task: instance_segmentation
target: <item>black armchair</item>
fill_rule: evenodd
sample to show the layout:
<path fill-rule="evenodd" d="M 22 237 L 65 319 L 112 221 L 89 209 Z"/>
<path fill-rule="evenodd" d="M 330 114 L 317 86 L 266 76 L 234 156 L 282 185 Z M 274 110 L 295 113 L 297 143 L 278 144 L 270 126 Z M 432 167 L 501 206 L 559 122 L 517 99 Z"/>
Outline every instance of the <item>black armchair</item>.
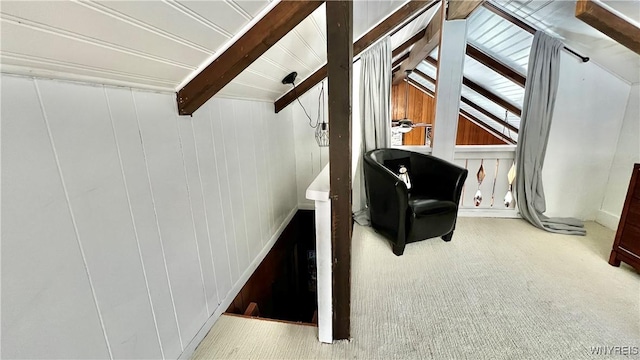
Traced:
<path fill-rule="evenodd" d="M 433 156 L 397 149 L 378 149 L 367 152 L 364 156 L 364 170 L 367 198 L 372 227 L 391 241 L 394 254 L 402 256 L 406 244 L 430 238 L 441 236 L 444 241 L 451 241 L 457 217 L 458 206 L 463 186 L 468 174 L 467 170 Z M 397 176 L 401 164 L 407 168 L 412 188 L 408 190 L 406 184 Z"/>

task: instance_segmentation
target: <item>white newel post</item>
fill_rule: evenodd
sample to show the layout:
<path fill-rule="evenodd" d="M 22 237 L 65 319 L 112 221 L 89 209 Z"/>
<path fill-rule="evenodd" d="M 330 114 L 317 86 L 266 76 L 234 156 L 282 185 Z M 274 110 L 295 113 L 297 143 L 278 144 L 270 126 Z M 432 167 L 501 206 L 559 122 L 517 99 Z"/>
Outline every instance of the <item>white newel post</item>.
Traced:
<path fill-rule="evenodd" d="M 333 338 L 332 329 L 332 264 L 331 259 L 332 255 L 331 244 L 331 203 L 329 197 L 330 186 L 329 185 L 329 166 L 328 163 L 321 172 L 306 190 L 306 198 L 315 201 L 315 218 L 317 282 L 318 318 L 318 336 L 320 341 L 326 343 L 332 343 Z"/>
<path fill-rule="evenodd" d="M 433 155 L 453 163 L 455 148 L 463 74 L 466 45 L 467 21 L 463 20 L 443 21 L 439 51 L 437 81 L 436 90 L 436 105 L 434 129 Z"/>

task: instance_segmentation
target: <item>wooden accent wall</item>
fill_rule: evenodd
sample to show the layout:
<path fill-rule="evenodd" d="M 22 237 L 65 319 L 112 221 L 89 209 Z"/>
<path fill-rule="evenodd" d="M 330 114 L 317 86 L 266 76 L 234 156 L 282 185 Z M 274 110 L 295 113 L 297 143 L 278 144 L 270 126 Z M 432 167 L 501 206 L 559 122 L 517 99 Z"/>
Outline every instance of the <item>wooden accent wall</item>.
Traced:
<path fill-rule="evenodd" d="M 507 143 L 463 116 L 459 114 L 459 119 L 456 140 L 456 145 L 505 145 Z"/>
<path fill-rule="evenodd" d="M 392 87 L 392 120 L 399 120 L 405 118 L 405 96 L 407 92 L 406 86 L 409 87 L 408 93 L 409 97 L 407 117 L 416 123 L 432 124 L 435 117 L 435 99 L 412 85 L 408 85 L 405 81 Z M 403 135 L 404 145 L 424 145 L 425 141 L 425 128 L 415 128 L 411 131 Z"/>
<path fill-rule="evenodd" d="M 407 116 L 416 123 L 433 124 L 435 116 L 435 99 L 430 95 L 420 90 L 413 85 L 409 85 L 409 98 Z M 507 143 L 464 117 L 460 114 L 457 133 L 456 145 L 503 145 Z M 405 98 L 407 82 L 392 86 L 392 120 L 398 120 L 405 117 Z M 424 128 L 415 128 L 410 132 L 404 135 L 404 145 L 424 145 L 425 139 L 425 133 Z"/>

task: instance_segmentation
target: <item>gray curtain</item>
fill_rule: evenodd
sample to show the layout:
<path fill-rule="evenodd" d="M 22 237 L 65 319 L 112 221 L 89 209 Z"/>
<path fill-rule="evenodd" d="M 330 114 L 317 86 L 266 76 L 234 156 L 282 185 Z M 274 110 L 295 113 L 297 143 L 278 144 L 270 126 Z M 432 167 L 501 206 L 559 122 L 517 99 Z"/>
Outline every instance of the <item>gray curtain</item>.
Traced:
<path fill-rule="evenodd" d="M 361 65 L 359 91 L 360 97 L 360 122 L 363 136 L 360 157 L 367 151 L 390 146 L 391 131 L 390 127 L 391 119 L 391 77 L 392 50 L 390 38 L 386 37 L 361 54 Z M 363 174 L 360 167 L 357 176 L 360 183 L 360 198 L 361 210 L 355 212 L 354 217 L 357 222 L 362 225 L 369 225 L 368 212 L 366 208 L 366 195 Z"/>
<path fill-rule="evenodd" d="M 516 153 L 516 197 L 519 210 L 522 217 L 536 227 L 552 232 L 575 235 L 585 235 L 586 231 L 581 221 L 571 218 L 550 218 L 543 215 L 546 210 L 546 205 L 542 179 L 542 171 L 553 113 L 559 78 L 560 53 L 564 45 L 557 39 L 539 31 L 535 34 L 530 54 L 522 115 Z"/>

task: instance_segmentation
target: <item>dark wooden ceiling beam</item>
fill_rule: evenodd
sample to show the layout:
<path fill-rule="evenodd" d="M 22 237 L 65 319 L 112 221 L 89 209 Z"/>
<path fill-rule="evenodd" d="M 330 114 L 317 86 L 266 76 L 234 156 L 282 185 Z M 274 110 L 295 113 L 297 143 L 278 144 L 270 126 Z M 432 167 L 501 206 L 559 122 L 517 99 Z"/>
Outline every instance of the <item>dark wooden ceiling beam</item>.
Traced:
<path fill-rule="evenodd" d="M 595 1 L 591 0 L 578 0 L 576 4 L 575 16 L 582 21 L 606 35 L 617 42 L 640 55 L 640 28 L 629 22 L 625 19 L 612 12 Z"/>
<path fill-rule="evenodd" d="M 402 53 L 414 44 L 423 37 L 426 32 L 426 28 L 420 31 L 416 34 L 397 47 L 392 51 L 392 57 L 396 57 L 398 55 Z"/>
<path fill-rule="evenodd" d="M 379 24 L 361 37 L 354 43 L 353 52 L 355 56 L 359 55 L 364 50 L 396 28 L 401 28 L 408 24 L 411 21 L 409 19 L 413 20 L 415 14 L 424 12 L 434 6 L 439 1 L 435 0 L 428 1 L 420 0 L 412 0 L 407 3 L 389 16 Z"/>
<path fill-rule="evenodd" d="M 449 0 L 448 3 L 447 13 L 446 20 L 454 20 L 465 19 L 469 17 L 471 13 L 477 9 L 485 0 Z"/>
<path fill-rule="evenodd" d="M 504 108 L 517 116 L 521 116 L 522 110 L 517 106 L 505 99 L 475 82 L 463 76 L 463 84 L 472 90 L 488 99 Z"/>
<path fill-rule="evenodd" d="M 482 5 L 487 9 L 506 20 L 531 34 L 535 34 L 536 29 L 513 15 L 490 2 L 486 2 Z"/>
<path fill-rule="evenodd" d="M 503 98 L 499 95 L 489 90 L 477 83 L 463 76 L 463 84 L 472 90 L 514 114 L 520 117 L 522 111 L 518 106 Z M 431 57 L 427 57 L 426 61 L 437 68 L 439 62 Z"/>
<path fill-rule="evenodd" d="M 487 9 L 506 20 L 531 34 L 534 34 L 539 30 L 526 23 L 512 14 L 493 4 L 489 2 L 486 2 L 482 5 Z M 568 52 L 582 60 L 582 62 L 588 62 L 590 58 L 581 55 L 574 50 L 571 49 L 564 45 L 564 49 Z"/>
<path fill-rule="evenodd" d="M 518 134 L 518 129 L 504 120 L 498 117 L 492 113 L 465 97 L 461 95 L 461 101 L 489 118 L 494 121 L 514 132 Z"/>
<path fill-rule="evenodd" d="M 460 114 L 468 120 L 475 123 L 486 131 L 490 132 L 495 136 L 508 143 L 514 146 L 516 143 L 513 139 L 500 132 L 483 121 L 463 109 L 460 109 Z"/>
<path fill-rule="evenodd" d="M 355 42 L 353 46 L 354 57 L 395 28 L 405 26 L 409 21 L 407 20 L 413 20 L 417 14 L 422 13 L 439 2 L 435 0 L 429 1 L 416 0 L 412 0 L 401 7 L 375 27 L 368 32 Z M 327 69 L 325 64 L 323 66 L 297 85 L 296 88 L 289 91 L 275 101 L 275 112 L 278 113 L 297 98 L 307 92 L 325 78 L 327 77 Z"/>
<path fill-rule="evenodd" d="M 468 43 L 466 49 L 466 54 L 475 60 L 488 67 L 503 76 L 524 88 L 526 81 L 526 77 L 501 61 L 487 54 L 473 45 Z"/>
<path fill-rule="evenodd" d="M 409 83 L 410 84 L 415 87 L 433 97 L 435 96 L 435 93 L 434 92 L 418 82 L 412 79 L 408 79 Z"/>
<path fill-rule="evenodd" d="M 413 72 L 422 77 L 431 83 L 435 85 L 437 80 L 431 77 L 425 73 L 418 69 L 417 69 Z"/>
<path fill-rule="evenodd" d="M 438 61 L 432 57 L 430 56 L 429 56 L 424 59 L 424 60 L 431 65 L 437 68 L 438 66 Z"/>
<path fill-rule="evenodd" d="M 442 17 L 443 9 L 440 9 L 432 18 L 426 28 L 425 34 L 422 39 L 416 42 L 411 49 L 409 58 L 403 62 L 399 71 L 393 76 L 393 84 L 399 84 L 404 78 L 407 71 L 413 71 L 421 61 L 427 57 L 438 45 L 440 40 L 440 32 L 442 25 Z"/>
<path fill-rule="evenodd" d="M 407 40 L 402 44 L 395 48 L 392 52 L 392 58 L 394 58 L 408 49 L 412 45 L 423 37 L 427 29 L 425 28 Z M 398 65 L 402 65 L 400 64 L 409 57 L 409 52 L 407 52 L 392 63 L 392 73 L 394 73 L 399 69 Z"/>
<path fill-rule="evenodd" d="M 321 5 L 324 1 L 301 0 L 297 1 L 284 1 L 279 3 L 233 44 L 198 74 L 181 89 L 177 92 L 177 102 L 180 115 L 190 115 L 212 97 L 289 32 Z"/>
<path fill-rule="evenodd" d="M 514 132 L 517 134 L 518 133 L 518 129 L 512 125 L 480 106 L 475 103 L 467 98 L 461 95 L 461 101 L 471 107 L 488 117 L 494 121 Z M 414 71 L 414 73 L 419 76 L 423 77 L 426 80 L 433 84 L 436 84 L 436 80 L 424 73 L 418 70 Z"/>
<path fill-rule="evenodd" d="M 466 51 L 467 55 L 501 75 L 511 80 L 520 86 L 524 87 L 526 83 L 526 77 L 502 62 L 485 53 L 471 44 L 467 44 Z M 437 61 L 431 57 L 429 55 L 425 60 L 432 65 L 437 67 Z"/>
<path fill-rule="evenodd" d="M 394 61 L 393 60 L 392 67 L 393 68 L 394 68 L 399 65 L 405 60 L 409 57 L 409 53 L 405 53 L 405 54 Z"/>

